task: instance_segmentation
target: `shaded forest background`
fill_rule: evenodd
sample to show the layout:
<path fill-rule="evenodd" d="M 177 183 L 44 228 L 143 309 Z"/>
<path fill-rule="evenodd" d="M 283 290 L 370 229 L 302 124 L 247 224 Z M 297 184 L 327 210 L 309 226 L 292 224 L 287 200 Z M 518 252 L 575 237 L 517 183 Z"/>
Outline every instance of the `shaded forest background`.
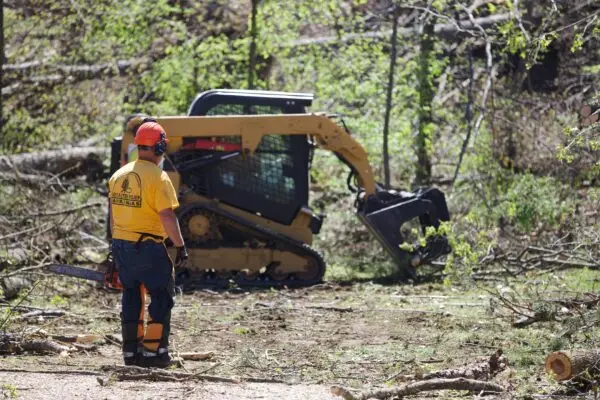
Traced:
<path fill-rule="evenodd" d="M 3 0 L 1 153 L 8 154 L 86 146 L 106 146 L 121 133 L 126 116 L 138 112 L 155 115 L 182 115 L 198 92 L 216 88 L 248 88 L 315 93 L 312 110 L 339 114 L 367 150 L 378 180 L 394 187 L 409 189 L 423 184 L 440 186 L 446 193 L 453 219 L 451 238 L 455 252 L 446 260 L 444 275 L 447 279 L 482 275 L 501 260 L 504 268 L 526 270 L 544 265 L 598 267 L 597 202 L 598 198 L 596 124 L 581 125 L 580 110 L 584 104 L 596 104 L 600 67 L 600 5 L 599 1 L 551 0 L 395 1 L 375 0 L 287 1 L 113 0 Z M 388 273 L 394 267 L 353 214 L 352 199 L 345 186 L 346 171 L 331 154 L 317 153 L 311 174 L 312 206 L 330 215 L 315 246 L 324 250 L 329 264 L 360 272 Z M 8 168 L 2 176 L 0 214 L 30 213 L 32 205 L 42 209 L 50 204 Z M 106 176 L 78 181 L 58 193 L 47 184 L 42 188 L 65 204 L 84 203 L 102 191 Z M 46 253 L 31 246 L 25 264 L 42 257 Z M 100 216 L 86 232 L 101 233 L 103 226 Z M 531 257 L 523 257 L 531 249 L 544 249 Z"/>

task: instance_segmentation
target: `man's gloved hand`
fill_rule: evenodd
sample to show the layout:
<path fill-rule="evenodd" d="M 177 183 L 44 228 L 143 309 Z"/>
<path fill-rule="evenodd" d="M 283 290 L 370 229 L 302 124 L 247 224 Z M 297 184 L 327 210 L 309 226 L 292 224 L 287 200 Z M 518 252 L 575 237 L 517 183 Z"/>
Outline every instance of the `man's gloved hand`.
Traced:
<path fill-rule="evenodd" d="M 189 258 L 187 250 L 185 246 L 185 245 L 180 247 L 176 247 L 177 251 L 175 262 L 175 267 L 177 268 L 181 268 L 186 266 L 188 258 Z"/>

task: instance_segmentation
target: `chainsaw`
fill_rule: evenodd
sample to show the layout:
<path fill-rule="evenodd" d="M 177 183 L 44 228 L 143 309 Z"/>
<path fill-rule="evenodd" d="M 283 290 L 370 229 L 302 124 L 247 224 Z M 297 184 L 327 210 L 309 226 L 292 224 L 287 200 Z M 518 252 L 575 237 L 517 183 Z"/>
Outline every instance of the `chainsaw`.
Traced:
<path fill-rule="evenodd" d="M 113 289 L 122 290 L 122 285 L 119 278 L 118 267 L 110 252 L 104 262 L 95 265 L 106 271 L 96 270 L 78 266 L 65 264 L 52 264 L 47 267 L 49 271 L 57 274 L 75 277 L 92 281 L 103 282 L 105 287 Z"/>

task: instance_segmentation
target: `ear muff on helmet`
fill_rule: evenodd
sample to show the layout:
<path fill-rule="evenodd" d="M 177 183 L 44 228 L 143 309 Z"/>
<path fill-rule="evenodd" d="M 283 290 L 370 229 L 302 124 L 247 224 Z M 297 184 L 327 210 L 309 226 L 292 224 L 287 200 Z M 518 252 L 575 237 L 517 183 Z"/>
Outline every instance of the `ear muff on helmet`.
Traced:
<path fill-rule="evenodd" d="M 166 135 L 163 131 L 160 134 L 160 139 L 154 146 L 154 151 L 155 155 L 160 156 L 166 153 L 167 147 Z"/>

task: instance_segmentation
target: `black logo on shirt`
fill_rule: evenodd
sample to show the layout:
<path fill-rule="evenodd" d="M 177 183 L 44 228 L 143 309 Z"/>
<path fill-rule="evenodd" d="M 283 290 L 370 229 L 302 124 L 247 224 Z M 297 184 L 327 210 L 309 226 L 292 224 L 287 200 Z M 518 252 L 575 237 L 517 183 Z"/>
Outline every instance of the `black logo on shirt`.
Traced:
<path fill-rule="evenodd" d="M 127 175 L 126 178 L 121 185 L 121 192 L 129 193 L 131 192 L 131 188 L 129 185 L 129 178 Z"/>
<path fill-rule="evenodd" d="M 138 174 L 134 172 L 131 172 L 118 178 L 115 184 L 115 188 L 120 186 L 121 190 L 120 192 L 111 192 L 111 201 L 113 205 L 118 205 L 130 207 L 141 208 L 142 200 L 142 193 L 141 180 Z"/>

